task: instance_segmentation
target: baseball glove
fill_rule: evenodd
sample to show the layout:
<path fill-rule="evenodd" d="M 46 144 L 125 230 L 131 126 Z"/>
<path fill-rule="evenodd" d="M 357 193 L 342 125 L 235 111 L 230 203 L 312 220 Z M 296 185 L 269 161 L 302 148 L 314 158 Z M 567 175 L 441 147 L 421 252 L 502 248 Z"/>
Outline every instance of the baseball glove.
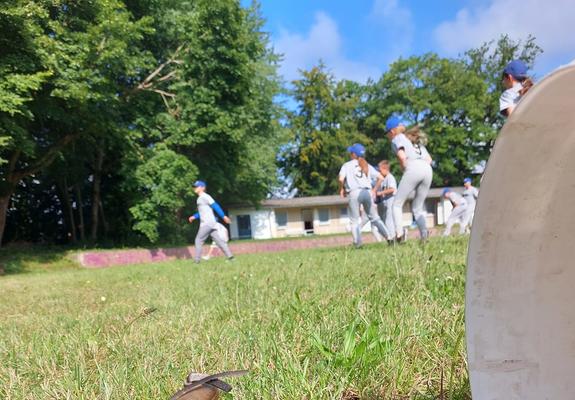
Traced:
<path fill-rule="evenodd" d="M 233 389 L 229 384 L 219 378 L 243 376 L 249 372 L 245 370 L 241 370 L 239 371 L 232 371 L 224 372 L 212 375 L 201 374 L 192 372 L 188 376 L 183 388 L 174 394 L 169 400 L 218 400 L 220 391 L 229 392 Z"/>

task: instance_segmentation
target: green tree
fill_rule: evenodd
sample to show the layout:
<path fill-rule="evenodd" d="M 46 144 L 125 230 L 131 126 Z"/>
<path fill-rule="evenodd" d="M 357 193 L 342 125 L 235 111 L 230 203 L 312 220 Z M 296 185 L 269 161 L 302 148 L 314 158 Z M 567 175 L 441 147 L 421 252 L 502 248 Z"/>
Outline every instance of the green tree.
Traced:
<path fill-rule="evenodd" d="M 12 195 L 24 179 L 41 174 L 73 142 L 87 135 L 100 136 L 111 132 L 103 128 L 116 127 L 109 121 L 118 115 L 123 93 L 140 74 L 139 65 L 144 64 L 148 54 L 139 47 L 145 35 L 152 32 L 149 17 L 134 21 L 121 2 L 116 0 L 85 2 L 61 1 L 57 2 L 16 0 L 0 10 L 0 34 L 3 51 L 0 64 L 0 135 L 8 138 L 8 144 L 4 146 L 0 157 L 9 161 L 0 168 L 0 244 L 4 231 L 8 206 Z"/>
<path fill-rule="evenodd" d="M 278 58 L 270 48 L 267 35 L 262 32 L 262 21 L 256 4 L 245 10 L 237 0 L 206 1 L 200 0 L 192 4 L 182 3 L 176 13 L 166 13 L 166 18 L 177 20 L 186 30 L 170 30 L 166 22 L 158 25 L 166 27 L 164 41 L 171 45 L 171 53 L 156 58 L 163 61 L 137 88 L 149 92 L 164 104 L 161 113 L 154 107 L 149 108 L 150 113 L 139 120 L 138 130 L 143 131 L 146 145 L 164 148 L 188 159 L 197 168 L 199 177 L 208 181 L 210 191 L 227 203 L 246 201 L 256 202 L 265 197 L 276 178 L 275 155 L 281 139 L 281 128 L 278 122 L 281 110 L 273 101 L 281 89 L 276 70 Z M 155 226 L 174 226 L 170 219 L 175 213 L 162 214 L 149 212 L 138 212 L 150 202 L 145 188 L 139 188 L 132 207 L 136 228 Z M 144 159 L 144 164 L 153 164 L 158 160 L 153 157 Z M 147 237 L 153 241 L 162 237 L 148 234 L 151 230 L 146 228 Z"/>
<path fill-rule="evenodd" d="M 322 195 L 335 193 L 337 189 L 337 175 L 340 167 L 348 158 L 346 147 L 355 142 L 370 144 L 370 139 L 359 130 L 362 97 L 364 93 L 364 86 L 347 80 L 337 82 L 322 63 L 308 71 L 302 71 L 302 78 L 293 82 L 293 95 L 298 104 L 298 110 L 289 114 L 288 126 L 292 136 L 289 144 L 285 146 L 280 159 L 280 165 L 285 174 L 289 176 L 294 187 L 298 189 L 300 195 Z"/>

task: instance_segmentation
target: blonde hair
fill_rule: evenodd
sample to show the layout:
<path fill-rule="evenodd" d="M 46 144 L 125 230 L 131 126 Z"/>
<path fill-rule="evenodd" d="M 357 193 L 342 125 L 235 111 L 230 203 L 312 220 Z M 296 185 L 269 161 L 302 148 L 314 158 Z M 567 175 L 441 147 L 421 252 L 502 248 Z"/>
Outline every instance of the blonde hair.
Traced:
<path fill-rule="evenodd" d="M 365 175 L 369 175 L 369 165 L 365 158 L 361 157 L 358 156 L 358 162 L 360 167 L 362 171 Z"/>
<path fill-rule="evenodd" d="M 426 133 L 422 131 L 419 125 L 415 125 L 415 126 L 410 128 L 406 130 L 405 135 L 412 143 L 425 146 L 428 142 L 428 138 Z"/>

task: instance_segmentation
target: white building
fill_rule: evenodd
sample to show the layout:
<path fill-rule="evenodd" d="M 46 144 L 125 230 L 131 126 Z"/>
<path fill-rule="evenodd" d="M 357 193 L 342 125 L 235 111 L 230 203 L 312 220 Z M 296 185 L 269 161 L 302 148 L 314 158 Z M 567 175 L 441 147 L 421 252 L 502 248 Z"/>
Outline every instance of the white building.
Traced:
<path fill-rule="evenodd" d="M 335 234 L 349 232 L 350 226 L 347 199 L 335 196 L 324 196 L 304 197 L 288 199 L 270 199 L 262 201 L 258 207 L 248 206 L 237 206 L 229 208 L 229 215 L 232 220 L 231 229 L 231 239 L 266 239 L 315 234 Z M 425 204 L 428 224 L 429 227 L 444 224 L 452 209 L 450 202 L 441 198 L 442 188 L 431 189 Z M 403 220 L 405 226 L 411 225 L 413 221 L 409 200 L 404 206 Z M 454 188 L 454 190 L 461 193 L 464 188 Z M 371 230 L 368 223 L 363 230 Z"/>

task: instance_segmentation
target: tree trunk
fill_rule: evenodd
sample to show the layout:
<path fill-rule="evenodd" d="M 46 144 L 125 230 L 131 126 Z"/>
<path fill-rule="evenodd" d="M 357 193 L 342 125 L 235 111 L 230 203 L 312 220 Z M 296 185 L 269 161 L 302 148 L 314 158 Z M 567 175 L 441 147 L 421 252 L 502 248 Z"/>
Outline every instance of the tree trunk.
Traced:
<path fill-rule="evenodd" d="M 67 179 L 68 178 L 64 177 L 60 185 L 60 189 L 62 196 L 62 201 L 64 205 L 65 209 L 65 215 L 67 215 L 68 224 L 70 231 L 70 240 L 74 245 L 77 241 L 77 233 L 76 226 L 73 209 L 70 197 L 68 190 L 68 184 Z"/>
<path fill-rule="evenodd" d="M 6 224 L 8 207 L 11 199 L 12 191 L 7 191 L 9 192 L 0 196 L 0 247 L 1 247 L 3 240 L 4 232 Z"/>
<path fill-rule="evenodd" d="M 96 243 L 97 239 L 98 230 L 99 222 L 99 213 L 101 198 L 101 187 L 102 169 L 104 157 L 104 152 L 101 147 L 97 149 L 96 159 L 94 166 L 93 193 L 92 201 L 91 216 L 91 239 L 92 243 Z"/>
<path fill-rule="evenodd" d="M 8 160 L 7 172 L 5 176 L 6 186 L 0 195 L 0 247 L 2 244 L 6 223 L 8 207 L 11 197 L 20 181 L 25 178 L 41 171 L 51 164 L 63 148 L 78 138 L 79 134 L 70 134 L 61 138 L 46 150 L 43 155 L 36 159 L 35 162 L 30 162 L 25 168 L 21 169 L 17 168 L 20 158 L 22 154 L 22 150 L 15 150 L 10 156 Z"/>
<path fill-rule="evenodd" d="M 81 189 L 79 184 L 75 185 L 76 198 L 78 213 L 79 225 L 78 229 L 79 227 L 80 236 L 82 243 L 85 243 L 86 239 L 85 234 L 85 229 L 83 211 L 83 205 L 81 193 Z"/>
<path fill-rule="evenodd" d="M 104 236 L 107 237 L 109 232 L 109 225 L 104 212 L 103 203 L 101 200 L 99 205 L 100 207 L 100 214 L 104 229 Z"/>

